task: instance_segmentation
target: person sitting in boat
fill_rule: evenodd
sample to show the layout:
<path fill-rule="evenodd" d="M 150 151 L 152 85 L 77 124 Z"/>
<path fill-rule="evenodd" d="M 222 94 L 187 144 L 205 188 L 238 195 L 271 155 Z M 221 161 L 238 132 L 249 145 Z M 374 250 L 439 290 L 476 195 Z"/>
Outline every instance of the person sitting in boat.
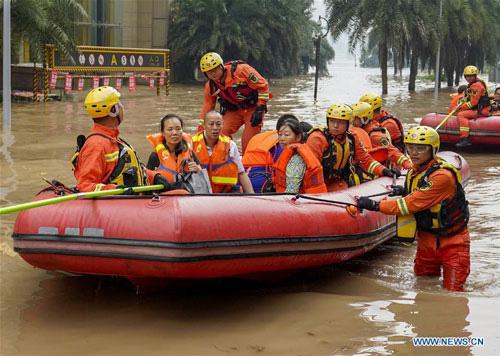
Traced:
<path fill-rule="evenodd" d="M 486 117 L 490 115 L 491 106 L 487 89 L 485 82 L 478 78 L 479 69 L 473 65 L 469 65 L 464 68 L 464 76 L 468 84 L 463 102 L 458 108 L 457 119 L 459 124 L 460 138 L 456 145 L 457 148 L 462 148 L 473 145 L 472 144 L 469 138 L 470 132 L 470 127 L 469 120 L 474 119 L 480 116 Z"/>
<path fill-rule="evenodd" d="M 492 101 L 492 115 L 496 116 L 500 116 L 500 87 L 495 88 L 494 97 Z"/>
<path fill-rule="evenodd" d="M 467 85 L 460 85 L 457 89 L 457 93 L 453 94 L 452 96 L 452 100 L 451 100 L 448 113 L 452 112 L 462 101 L 465 95 L 465 90 L 467 89 Z"/>
<path fill-rule="evenodd" d="M 171 183 L 176 183 L 177 175 L 183 171 L 192 172 L 198 172 L 202 169 L 198 162 L 197 157 L 193 154 L 192 147 L 192 141 L 190 135 L 183 132 L 183 121 L 177 114 L 167 114 L 160 120 L 160 132 L 146 136 L 149 143 L 153 146 L 154 150 L 150 155 L 147 165 L 147 168 L 158 172 Z"/>
<path fill-rule="evenodd" d="M 278 118 L 275 130 L 262 132 L 254 136 L 249 142 L 246 150 L 242 158 L 243 165 L 252 183 L 254 191 L 259 193 L 276 191 L 273 183 L 274 171 L 274 166 L 283 150 L 278 141 L 278 131 L 282 124 L 287 119 L 299 120 L 294 115 L 288 114 L 284 114 Z M 301 122 L 302 129 L 304 134 L 313 127 L 305 122 Z"/>
<path fill-rule="evenodd" d="M 374 114 L 373 121 L 377 122 L 380 126 L 385 128 L 389 133 L 391 137 L 392 144 L 396 147 L 403 153 L 405 153 L 404 144 L 404 131 L 403 126 L 400 120 L 382 108 L 383 100 L 379 95 L 372 93 L 367 93 L 360 98 L 359 101 L 369 103 L 372 107 Z"/>
<path fill-rule="evenodd" d="M 87 94 L 84 104 L 85 109 L 92 118 L 94 122 L 91 132 L 87 137 L 80 135 L 77 140 L 77 150 L 71 159 L 77 184 L 77 189 L 81 192 L 86 192 L 115 189 L 121 186 L 140 186 L 148 184 L 162 184 L 165 188 L 161 191 L 171 190 L 169 182 L 156 172 L 146 169 L 140 162 L 137 155 L 132 146 L 119 137 L 119 126 L 124 120 L 124 108 L 120 101 L 120 94 L 115 88 L 108 86 L 102 86 L 92 90 Z"/>
<path fill-rule="evenodd" d="M 276 192 L 297 193 L 320 193 L 327 192 L 326 186 L 324 182 L 323 171 L 321 163 L 311 150 L 309 146 L 303 143 L 303 128 L 298 119 L 286 118 L 280 125 L 278 132 L 279 145 L 282 147 L 283 151 L 274 166 L 274 183 L 276 188 Z"/>
<path fill-rule="evenodd" d="M 379 202 L 366 197 L 360 197 L 357 202 L 358 208 L 381 212 L 385 214 L 409 217 L 413 214 L 414 219 L 406 220 L 404 226 L 406 232 L 404 236 L 406 242 L 412 242 L 417 234 L 417 250 L 414 262 L 414 271 L 417 276 L 440 276 L 442 266 L 443 272 L 443 284 L 446 289 L 453 291 L 463 291 L 463 287 L 470 270 L 470 239 L 467 227 L 469 216 L 468 204 L 461 183 L 461 175 L 455 167 L 436 156 L 440 143 L 439 135 L 433 128 L 425 126 L 418 126 L 410 129 L 405 137 L 406 146 L 414 165 L 407 175 L 404 187 L 397 185 L 398 195 L 404 195 L 399 199 L 386 199 Z"/>
<path fill-rule="evenodd" d="M 386 147 L 388 153 L 387 158 L 394 166 L 401 167 L 405 169 L 411 169 L 412 164 L 409 158 L 395 147 L 392 143 L 390 135 L 386 129 L 373 120 L 373 116 L 374 114 L 370 104 L 363 102 L 359 102 L 352 105 L 353 113 L 353 126 L 361 128 L 369 134 L 372 148 L 382 147 Z"/>
<path fill-rule="evenodd" d="M 354 162 L 359 161 L 364 171 L 380 176 L 387 176 L 400 175 L 400 171 L 389 169 L 373 159 L 356 136 L 349 132 L 349 124 L 352 119 L 352 108 L 345 104 L 333 104 L 327 110 L 326 115 L 327 127 L 313 129 L 306 142 L 309 146 L 314 154 L 320 161 L 323 167 L 324 178 L 328 191 L 338 191 L 354 185 L 361 184 L 355 171 Z"/>
<path fill-rule="evenodd" d="M 207 170 L 213 192 L 218 193 L 239 192 L 239 185 L 241 185 L 244 193 L 254 193 L 253 187 L 243 166 L 237 145 L 230 137 L 221 134 L 223 123 L 223 116 L 218 112 L 214 111 L 210 111 L 205 115 L 204 122 L 204 130 L 196 134 L 192 137 L 193 147 L 193 151 L 198 158 L 202 167 Z"/>

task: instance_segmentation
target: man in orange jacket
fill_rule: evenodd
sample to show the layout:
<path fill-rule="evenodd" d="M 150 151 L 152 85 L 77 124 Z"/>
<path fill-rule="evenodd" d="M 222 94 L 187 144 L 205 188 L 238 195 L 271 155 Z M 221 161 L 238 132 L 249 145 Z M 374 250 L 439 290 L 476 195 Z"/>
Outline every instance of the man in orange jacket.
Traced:
<path fill-rule="evenodd" d="M 371 145 L 373 148 L 382 147 L 387 147 L 387 158 L 393 165 L 408 169 L 412 168 L 412 164 L 409 158 L 395 147 L 392 143 L 391 138 L 386 129 L 382 127 L 375 121 L 372 119 L 374 114 L 370 104 L 365 102 L 359 102 L 352 105 L 354 119 L 352 124 L 356 127 L 360 127 L 368 134 L 371 141 Z"/>
<path fill-rule="evenodd" d="M 404 187 L 394 186 L 396 195 L 403 195 L 401 199 L 376 201 L 366 197 L 360 197 L 357 204 L 358 208 L 381 212 L 385 214 L 411 217 L 412 213 L 415 219 L 406 221 L 405 228 L 413 227 L 412 233 L 406 236 L 408 242 L 412 242 L 416 231 L 417 237 L 417 249 L 414 265 L 414 271 L 417 276 L 439 276 L 443 268 L 443 284 L 446 289 L 453 291 L 463 291 L 463 286 L 470 272 L 470 239 L 467 227 L 469 216 L 468 204 L 461 183 L 461 175 L 455 167 L 436 157 L 440 142 L 439 135 L 434 129 L 426 126 L 418 126 L 410 129 L 405 137 L 406 146 L 414 165 L 413 169 L 408 172 Z"/>
<path fill-rule="evenodd" d="M 401 121 L 397 118 L 392 115 L 388 112 L 382 109 L 383 100 L 380 96 L 373 93 L 367 93 L 360 98 L 359 101 L 369 103 L 372 107 L 373 113 L 374 111 L 373 121 L 377 123 L 382 127 L 386 129 L 389 133 L 391 138 L 392 144 L 397 148 L 403 153 L 405 153 L 404 144 L 404 130 Z"/>
<path fill-rule="evenodd" d="M 153 171 L 147 170 L 140 162 L 133 148 L 119 137 L 118 127 L 124 119 L 124 112 L 123 105 L 119 102 L 120 94 L 114 87 L 103 86 L 92 90 L 86 97 L 84 105 L 86 110 L 92 118 L 94 122 L 91 132 L 86 138 L 82 135 L 78 137 L 78 149 L 72 159 L 74 174 L 77 180 L 77 189 L 81 192 L 97 191 L 114 189 L 125 186 L 129 187 L 146 185 L 147 183 L 164 185 L 164 191 L 171 189 L 169 182 L 159 174 Z"/>
<path fill-rule="evenodd" d="M 477 77 L 479 73 L 479 69 L 473 65 L 469 65 L 464 68 L 464 76 L 468 84 L 465 94 L 465 99 L 458 109 L 457 119 L 459 123 L 460 139 L 455 146 L 458 148 L 463 148 L 472 145 L 469 138 L 470 130 L 469 120 L 474 119 L 480 116 L 490 116 L 491 107 L 486 84 L 482 80 Z"/>
<path fill-rule="evenodd" d="M 326 128 L 317 129 L 311 132 L 306 142 L 311 149 L 313 153 L 320 161 L 323 167 L 324 178 L 328 191 L 337 191 L 361 183 L 357 180 L 357 176 L 353 162 L 359 161 L 364 171 L 380 176 L 387 176 L 400 175 L 400 172 L 389 169 L 373 159 L 357 138 L 348 131 L 350 121 L 352 120 L 352 110 L 347 104 L 334 104 L 328 108 L 326 115 L 327 124 Z"/>
<path fill-rule="evenodd" d="M 230 137 L 239 130 L 240 126 L 245 125 L 242 136 L 242 148 L 244 153 L 249 140 L 261 130 L 262 124 L 267 108 L 267 103 L 270 97 L 268 83 L 253 67 L 241 61 L 232 61 L 224 64 L 220 55 L 214 52 L 210 52 L 201 57 L 200 68 L 209 80 L 205 83 L 203 108 L 201 115 L 202 120 L 208 112 L 214 109 L 218 100 L 224 119 L 222 134 Z"/>

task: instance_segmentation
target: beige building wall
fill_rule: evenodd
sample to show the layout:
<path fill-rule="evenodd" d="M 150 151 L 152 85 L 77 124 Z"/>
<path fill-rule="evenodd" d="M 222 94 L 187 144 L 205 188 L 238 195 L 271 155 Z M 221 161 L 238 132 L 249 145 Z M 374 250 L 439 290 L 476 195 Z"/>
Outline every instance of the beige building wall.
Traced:
<path fill-rule="evenodd" d="M 113 14 L 113 19 L 106 17 L 103 22 L 106 23 L 112 23 L 114 27 L 114 36 L 110 36 L 106 37 L 105 43 L 91 43 L 96 41 L 96 36 L 92 34 L 92 29 L 98 21 L 95 17 L 97 4 L 96 0 L 80 0 L 90 17 L 88 26 L 82 26 L 79 31 L 82 31 L 80 38 L 86 38 L 85 44 L 118 47 L 141 48 L 167 48 L 167 40 L 171 0 L 104 0 L 105 9 L 109 14 Z M 90 33 L 85 37 L 85 32 Z"/>
<path fill-rule="evenodd" d="M 124 47 L 153 48 L 166 48 L 167 44 L 167 40 L 170 4 L 170 0 L 131 0 L 123 2 L 123 37 L 122 42 Z"/>

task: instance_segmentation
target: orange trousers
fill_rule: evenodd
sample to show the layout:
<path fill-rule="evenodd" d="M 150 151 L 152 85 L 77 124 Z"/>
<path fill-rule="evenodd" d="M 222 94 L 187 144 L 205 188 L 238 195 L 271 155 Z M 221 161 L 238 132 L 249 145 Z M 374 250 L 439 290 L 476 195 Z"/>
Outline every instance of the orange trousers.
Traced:
<path fill-rule="evenodd" d="M 253 128 L 251 125 L 251 117 L 255 110 L 255 107 L 249 107 L 249 108 L 232 111 L 226 111 L 223 116 L 224 120 L 222 132 L 223 134 L 231 137 L 239 130 L 241 126 L 245 125 L 242 135 L 242 149 L 244 154 L 248 143 L 252 137 L 261 132 L 262 123 Z"/>
<path fill-rule="evenodd" d="M 490 112 L 490 108 L 488 107 L 486 108 L 485 108 L 481 111 L 481 115 L 478 115 L 477 110 L 466 110 L 458 112 L 457 117 L 459 125 L 460 134 L 460 138 L 465 138 L 469 137 L 470 133 L 470 129 L 469 120 L 474 119 L 475 119 L 480 116 L 485 116 L 485 117 L 489 116 Z"/>
<path fill-rule="evenodd" d="M 417 239 L 417 250 L 414 262 L 414 271 L 417 276 L 440 276 L 442 266 L 443 274 L 443 286 L 450 291 L 463 291 L 463 286 L 470 272 L 470 238 L 467 228 L 461 232 L 452 236 L 440 238 L 440 245 L 437 249 L 437 241 L 435 235 L 425 232 L 419 232 Z"/>

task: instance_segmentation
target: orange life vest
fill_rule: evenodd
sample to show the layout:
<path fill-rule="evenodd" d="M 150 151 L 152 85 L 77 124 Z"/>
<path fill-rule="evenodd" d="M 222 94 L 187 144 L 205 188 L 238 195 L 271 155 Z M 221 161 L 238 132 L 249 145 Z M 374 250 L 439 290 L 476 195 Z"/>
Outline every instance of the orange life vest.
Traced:
<path fill-rule="evenodd" d="M 286 192 L 286 168 L 291 158 L 295 153 L 299 153 L 306 165 L 306 169 L 299 193 L 322 193 L 328 191 L 324 182 L 322 165 L 313 153 L 307 144 L 293 144 L 295 145 L 290 145 L 284 149 L 274 167 L 275 169 L 275 176 L 274 180 L 276 188 L 276 192 Z"/>
<path fill-rule="evenodd" d="M 174 182 L 176 176 L 180 171 L 184 160 L 193 160 L 192 151 L 192 144 L 191 137 L 187 134 L 183 132 L 182 139 L 188 148 L 176 156 L 170 152 L 164 143 L 164 137 L 162 133 L 155 134 L 149 135 L 146 138 L 153 146 L 158 156 L 161 165 L 157 169 L 158 172 L 172 183 Z"/>
<path fill-rule="evenodd" d="M 218 141 L 212 149 L 212 154 L 210 157 L 204 137 L 204 133 L 200 133 L 193 136 L 193 149 L 203 168 L 207 169 L 213 193 L 229 192 L 238 182 L 238 168 L 236 163 L 230 158 L 230 144 L 231 140 L 228 136 L 220 135 Z"/>
<path fill-rule="evenodd" d="M 256 135 L 250 140 L 248 144 L 244 154 L 242 158 L 242 162 L 245 167 L 262 166 L 273 166 L 274 160 L 270 152 L 271 148 L 275 146 L 278 142 L 278 135 L 276 129 L 271 131 L 263 132 Z"/>

